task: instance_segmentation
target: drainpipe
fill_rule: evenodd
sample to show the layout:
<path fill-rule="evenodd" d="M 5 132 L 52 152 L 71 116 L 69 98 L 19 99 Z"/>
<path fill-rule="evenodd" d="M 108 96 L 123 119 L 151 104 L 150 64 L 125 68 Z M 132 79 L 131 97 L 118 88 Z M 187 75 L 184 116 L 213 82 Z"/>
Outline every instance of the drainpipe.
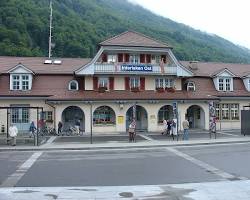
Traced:
<path fill-rule="evenodd" d="M 45 104 L 48 105 L 53 108 L 53 116 L 54 120 L 53 121 L 53 126 L 55 130 L 56 128 L 56 117 L 55 110 L 56 110 L 55 106 L 54 106 L 50 104 L 46 101 L 45 100 Z"/>

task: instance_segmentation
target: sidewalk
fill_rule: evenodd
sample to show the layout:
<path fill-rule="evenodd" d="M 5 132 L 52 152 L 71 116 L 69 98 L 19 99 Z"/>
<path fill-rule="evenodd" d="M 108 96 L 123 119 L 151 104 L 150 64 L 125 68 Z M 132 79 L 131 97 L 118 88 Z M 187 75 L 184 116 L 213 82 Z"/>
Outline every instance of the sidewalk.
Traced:
<path fill-rule="evenodd" d="M 135 143 L 129 143 L 127 140 L 127 136 L 124 135 L 120 137 L 125 137 L 125 140 L 117 141 L 111 141 L 101 142 L 97 140 L 98 136 L 93 137 L 93 142 L 91 145 L 89 136 L 76 138 L 76 139 L 80 140 L 82 138 L 86 140 L 85 142 L 77 141 L 73 140 L 74 138 L 70 137 L 51 137 L 46 143 L 39 146 L 24 145 L 20 146 L 16 146 L 14 147 L 5 145 L 0 146 L 0 151 L 39 151 L 62 150 L 91 150 L 112 149 L 116 149 L 139 148 L 154 148 L 159 147 L 180 146 L 184 146 L 207 145 L 217 144 L 238 143 L 250 143 L 250 136 L 240 136 L 234 137 L 236 136 L 219 137 L 215 140 L 214 138 L 210 139 L 206 136 L 206 138 L 190 138 L 190 140 L 185 141 L 181 140 L 177 141 L 170 138 L 164 138 L 161 140 L 152 139 L 154 138 L 149 135 L 145 135 L 143 133 L 140 137 L 144 139 L 140 139 Z M 100 137 L 106 138 L 104 137 L 111 137 L 107 135 L 105 136 L 101 135 Z M 61 140 L 66 140 L 62 142 L 56 142 L 56 140 Z M 113 137 L 119 137 L 117 136 L 113 135 Z"/>

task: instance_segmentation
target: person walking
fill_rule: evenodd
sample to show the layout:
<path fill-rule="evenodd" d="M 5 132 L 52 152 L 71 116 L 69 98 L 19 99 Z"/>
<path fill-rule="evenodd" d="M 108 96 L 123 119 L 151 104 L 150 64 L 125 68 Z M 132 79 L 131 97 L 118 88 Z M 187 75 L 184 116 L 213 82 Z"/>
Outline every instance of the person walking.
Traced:
<path fill-rule="evenodd" d="M 129 142 L 135 142 L 135 134 L 136 122 L 134 118 L 133 121 L 130 123 L 128 133 L 129 131 Z"/>
<path fill-rule="evenodd" d="M 79 135 L 80 133 L 80 120 L 78 120 L 80 119 L 76 120 L 75 126 L 76 130 L 76 134 Z"/>
<path fill-rule="evenodd" d="M 167 134 L 167 120 L 164 119 L 163 122 L 163 129 L 161 133 L 162 135 Z"/>
<path fill-rule="evenodd" d="M 172 124 L 171 120 L 167 120 L 167 135 L 171 135 L 171 128 Z"/>
<path fill-rule="evenodd" d="M 62 129 L 63 125 L 61 121 L 59 121 L 58 124 L 58 135 L 62 134 Z"/>
<path fill-rule="evenodd" d="M 30 132 L 29 137 L 32 138 L 30 137 L 35 136 L 35 132 L 37 129 L 35 126 L 34 121 L 32 121 L 29 128 L 29 134 Z"/>
<path fill-rule="evenodd" d="M 183 140 L 188 140 L 189 139 L 188 136 L 189 123 L 186 118 L 182 123 L 183 129 L 184 129 Z"/>
<path fill-rule="evenodd" d="M 18 132 L 18 130 L 16 126 L 14 125 L 10 125 L 9 130 L 9 135 L 11 138 L 11 144 L 12 146 L 16 146 L 16 139 Z"/>
<path fill-rule="evenodd" d="M 173 119 L 172 121 L 171 132 L 173 140 L 174 140 L 175 135 L 177 137 L 178 137 L 177 132 L 177 119 Z M 177 139 L 178 141 L 178 138 Z"/>

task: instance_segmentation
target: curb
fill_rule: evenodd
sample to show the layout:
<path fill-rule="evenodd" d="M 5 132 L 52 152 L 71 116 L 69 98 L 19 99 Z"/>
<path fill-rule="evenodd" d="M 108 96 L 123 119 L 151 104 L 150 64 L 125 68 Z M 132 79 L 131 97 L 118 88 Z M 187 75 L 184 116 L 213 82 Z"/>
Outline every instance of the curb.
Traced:
<path fill-rule="evenodd" d="M 46 151 L 67 150 L 71 151 L 76 150 L 104 150 L 111 149 L 109 150 L 120 149 L 126 149 L 130 148 L 133 149 L 135 148 L 140 149 L 149 148 L 147 149 L 154 148 L 174 147 L 193 146 L 207 146 L 217 144 L 227 144 L 246 143 L 250 143 L 250 140 L 239 140 L 237 141 L 219 141 L 209 142 L 207 141 L 194 143 L 166 144 L 159 144 L 149 145 L 151 144 L 145 145 L 136 145 L 116 146 L 96 146 L 90 147 L 92 146 L 86 147 L 29 147 L 17 148 L 19 147 L 11 148 L 12 147 L 4 148 L 0 148 L 0 152 L 13 151 Z M 134 143 L 133 143 L 131 144 L 136 144 Z"/>

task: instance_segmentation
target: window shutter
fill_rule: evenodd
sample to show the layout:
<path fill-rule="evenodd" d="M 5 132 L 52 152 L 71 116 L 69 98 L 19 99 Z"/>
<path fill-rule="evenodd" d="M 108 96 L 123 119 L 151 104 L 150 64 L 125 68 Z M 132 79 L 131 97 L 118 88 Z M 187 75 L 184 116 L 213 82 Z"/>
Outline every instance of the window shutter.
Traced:
<path fill-rule="evenodd" d="M 130 86 L 129 81 L 130 81 L 129 77 L 125 77 L 125 90 L 130 90 Z"/>
<path fill-rule="evenodd" d="M 125 62 L 127 62 L 128 64 L 129 60 L 129 54 L 125 54 Z"/>
<path fill-rule="evenodd" d="M 102 56 L 102 62 L 107 62 L 107 54 L 103 53 Z"/>
<path fill-rule="evenodd" d="M 114 77 L 109 77 L 109 90 L 114 90 Z"/>
<path fill-rule="evenodd" d="M 145 77 L 140 77 L 140 88 L 141 90 L 145 90 Z"/>
<path fill-rule="evenodd" d="M 161 59 L 163 59 L 163 62 L 166 63 L 166 55 L 161 55 Z"/>
<path fill-rule="evenodd" d="M 140 54 L 140 63 L 145 63 L 145 54 Z"/>
<path fill-rule="evenodd" d="M 148 54 L 146 56 L 146 63 L 151 63 L 151 56 L 152 55 Z"/>
<path fill-rule="evenodd" d="M 93 77 L 93 89 L 96 90 L 98 89 L 98 77 Z"/>
<path fill-rule="evenodd" d="M 119 53 L 118 56 L 118 62 L 123 62 L 123 54 Z"/>

